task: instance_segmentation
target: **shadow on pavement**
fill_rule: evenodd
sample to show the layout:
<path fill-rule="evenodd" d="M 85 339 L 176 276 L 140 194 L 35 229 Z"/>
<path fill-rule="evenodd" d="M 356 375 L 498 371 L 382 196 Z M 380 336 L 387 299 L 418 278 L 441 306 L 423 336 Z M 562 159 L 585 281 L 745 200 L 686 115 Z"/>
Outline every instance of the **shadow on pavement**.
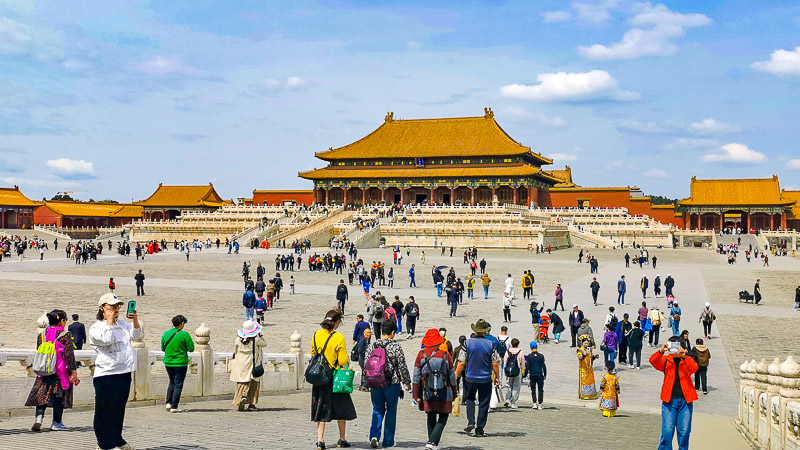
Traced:
<path fill-rule="evenodd" d="M 6 436 L 24 434 L 34 434 L 48 433 L 52 432 L 47 428 L 43 428 L 41 432 L 35 432 L 27 428 L 22 429 L 16 429 L 4 430 L 0 429 L 0 436 Z M 82 427 L 71 427 L 69 431 L 74 432 L 82 432 L 93 431 L 93 428 L 89 426 Z"/>

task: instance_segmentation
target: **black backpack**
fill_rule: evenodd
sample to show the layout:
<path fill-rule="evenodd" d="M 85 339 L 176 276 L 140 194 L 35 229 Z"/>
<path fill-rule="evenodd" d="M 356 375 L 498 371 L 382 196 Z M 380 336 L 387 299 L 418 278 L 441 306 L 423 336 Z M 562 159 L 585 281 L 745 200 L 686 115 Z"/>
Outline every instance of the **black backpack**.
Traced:
<path fill-rule="evenodd" d="M 501 358 L 504 357 L 507 351 L 507 346 L 505 341 L 502 341 L 498 339 L 497 350 L 497 351 Z"/>
<path fill-rule="evenodd" d="M 515 377 L 519 376 L 521 372 L 517 358 L 519 352 L 516 354 L 509 354 L 509 358 L 507 363 L 505 364 L 504 369 L 505 375 L 508 377 Z"/>
<path fill-rule="evenodd" d="M 419 313 L 419 308 L 417 304 L 415 303 L 411 303 L 412 306 L 411 307 L 408 313 L 409 317 L 417 317 Z"/>
<path fill-rule="evenodd" d="M 305 372 L 305 381 L 316 386 L 326 385 L 331 382 L 333 375 L 333 370 L 330 366 L 327 359 L 324 354 L 328 343 L 334 333 L 335 332 L 331 332 L 324 345 L 321 352 L 314 344 L 315 353 L 311 358 Z M 315 343 L 315 333 L 311 341 Z"/>
<path fill-rule="evenodd" d="M 616 331 L 616 328 L 618 323 L 618 319 L 616 316 L 612 316 L 611 320 L 609 322 L 608 326 L 610 326 L 612 331 Z"/>

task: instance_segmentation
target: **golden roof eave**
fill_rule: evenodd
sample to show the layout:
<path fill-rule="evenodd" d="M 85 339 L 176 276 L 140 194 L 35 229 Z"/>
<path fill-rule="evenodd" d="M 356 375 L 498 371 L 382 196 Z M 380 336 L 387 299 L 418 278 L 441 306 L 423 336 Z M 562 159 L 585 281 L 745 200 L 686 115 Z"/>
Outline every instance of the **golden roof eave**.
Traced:
<path fill-rule="evenodd" d="M 403 167 L 397 168 L 388 167 L 350 168 L 343 168 L 327 167 L 298 173 L 299 177 L 311 180 L 336 179 L 402 178 L 429 178 L 444 177 L 442 178 L 525 176 L 534 176 L 558 183 L 559 180 L 542 172 L 539 168 L 527 165 L 513 165 L 515 166 L 471 167 L 436 167 L 414 168 Z"/>

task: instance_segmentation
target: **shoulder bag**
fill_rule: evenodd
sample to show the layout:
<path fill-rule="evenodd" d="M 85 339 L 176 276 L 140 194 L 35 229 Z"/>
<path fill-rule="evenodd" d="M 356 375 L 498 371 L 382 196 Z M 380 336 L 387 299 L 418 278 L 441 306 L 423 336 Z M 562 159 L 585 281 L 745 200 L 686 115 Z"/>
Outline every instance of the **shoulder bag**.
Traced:
<path fill-rule="evenodd" d="M 253 365 L 252 374 L 253 378 L 259 378 L 264 375 L 265 370 L 262 364 L 255 365 L 256 349 L 257 346 L 256 341 L 256 337 L 253 337 Z"/>

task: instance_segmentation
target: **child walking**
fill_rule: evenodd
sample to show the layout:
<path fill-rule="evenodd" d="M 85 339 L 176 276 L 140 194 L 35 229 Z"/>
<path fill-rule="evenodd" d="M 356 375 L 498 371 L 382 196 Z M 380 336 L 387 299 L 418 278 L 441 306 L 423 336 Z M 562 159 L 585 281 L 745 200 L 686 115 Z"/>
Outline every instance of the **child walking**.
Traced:
<path fill-rule="evenodd" d="M 619 383 L 619 379 L 615 372 L 615 364 L 613 360 L 608 360 L 606 364 L 607 373 L 602 376 L 600 386 L 601 393 L 602 393 L 599 407 L 603 412 L 603 417 L 614 417 L 619 406 L 619 401 L 618 397 L 620 390 Z"/>
<path fill-rule="evenodd" d="M 292 274 L 292 276 L 290 276 L 289 285 L 289 291 L 290 295 L 293 295 L 295 292 L 295 281 Z"/>
<path fill-rule="evenodd" d="M 108 286 L 111 292 L 113 293 L 115 289 L 115 283 L 113 277 L 111 277 L 109 281 Z"/>

